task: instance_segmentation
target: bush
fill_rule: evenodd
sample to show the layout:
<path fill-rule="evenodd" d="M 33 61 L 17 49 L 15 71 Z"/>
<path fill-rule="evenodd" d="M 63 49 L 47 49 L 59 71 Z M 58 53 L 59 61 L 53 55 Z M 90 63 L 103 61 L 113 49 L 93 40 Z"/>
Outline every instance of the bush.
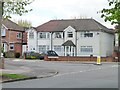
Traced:
<path fill-rule="evenodd" d="M 25 58 L 26 59 L 40 59 L 40 54 L 39 53 L 31 52 L 26 52 L 25 54 L 24 52 Z"/>
<path fill-rule="evenodd" d="M 9 52 L 4 52 L 3 55 L 5 58 L 14 58 L 15 56 L 15 52 L 13 51 L 7 51 Z"/>
<path fill-rule="evenodd" d="M 18 52 L 14 54 L 16 55 L 15 56 L 16 58 L 20 58 L 20 53 Z"/>

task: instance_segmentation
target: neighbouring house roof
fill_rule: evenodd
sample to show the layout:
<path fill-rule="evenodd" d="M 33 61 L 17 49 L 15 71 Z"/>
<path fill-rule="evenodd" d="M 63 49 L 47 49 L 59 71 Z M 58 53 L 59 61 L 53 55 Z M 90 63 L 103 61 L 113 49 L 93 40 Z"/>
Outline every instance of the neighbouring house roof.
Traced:
<path fill-rule="evenodd" d="M 2 24 L 6 26 L 4 27 L 6 27 L 11 30 L 20 31 L 24 31 L 24 28 L 20 26 L 12 21 L 8 19 L 4 19 L 6 20 L 3 20 Z"/>
<path fill-rule="evenodd" d="M 53 32 L 62 31 L 69 26 L 72 26 L 75 30 L 80 31 L 85 31 L 89 30 L 90 31 L 91 30 L 92 31 L 96 30 L 94 31 L 99 30 L 101 30 L 109 33 L 113 33 L 114 32 L 110 29 L 109 29 L 100 23 L 93 19 L 69 19 L 67 20 L 52 20 L 37 27 L 36 28 L 38 32 Z"/>
<path fill-rule="evenodd" d="M 77 46 L 70 40 L 68 40 L 61 45 L 63 46 L 75 46 L 73 47 Z"/>

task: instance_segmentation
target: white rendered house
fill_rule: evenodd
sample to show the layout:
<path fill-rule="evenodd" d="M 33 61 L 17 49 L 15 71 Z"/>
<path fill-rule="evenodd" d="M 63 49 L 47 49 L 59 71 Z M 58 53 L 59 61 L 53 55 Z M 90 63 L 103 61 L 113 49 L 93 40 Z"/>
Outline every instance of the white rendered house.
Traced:
<path fill-rule="evenodd" d="M 70 19 L 68 20 L 52 20 L 39 26 L 35 28 L 31 28 L 26 31 L 28 32 L 27 39 L 28 47 L 28 51 L 32 51 L 40 53 L 43 53 L 49 50 L 53 50 L 56 51 L 59 56 L 88 56 L 92 55 L 94 56 L 98 56 L 98 55 L 103 57 L 110 56 L 112 55 L 114 47 L 114 32 L 101 24 L 93 19 Z"/>

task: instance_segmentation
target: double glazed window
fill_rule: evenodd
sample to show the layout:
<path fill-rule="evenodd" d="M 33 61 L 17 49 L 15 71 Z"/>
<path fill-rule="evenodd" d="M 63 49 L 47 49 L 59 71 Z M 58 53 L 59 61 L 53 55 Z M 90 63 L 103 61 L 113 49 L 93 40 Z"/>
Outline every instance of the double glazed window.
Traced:
<path fill-rule="evenodd" d="M 40 32 L 38 35 L 38 36 L 40 39 L 45 38 L 49 38 L 49 33 L 44 32 Z"/>
<path fill-rule="evenodd" d="M 62 38 L 62 33 L 60 32 L 55 32 L 54 36 L 55 34 L 55 38 Z"/>
<path fill-rule="evenodd" d="M 87 52 L 92 53 L 93 51 L 93 47 L 91 46 L 81 46 L 80 51 L 81 52 Z"/>
<path fill-rule="evenodd" d="M 39 53 L 44 53 L 48 51 L 49 50 L 49 46 L 47 45 L 39 45 Z"/>
<path fill-rule="evenodd" d="M 62 46 L 58 45 L 54 45 L 54 51 L 59 52 L 63 51 L 62 50 Z"/>
<path fill-rule="evenodd" d="M 34 39 L 34 32 L 29 32 L 29 37 L 30 39 Z"/>
<path fill-rule="evenodd" d="M 10 43 L 9 48 L 10 50 L 14 50 L 14 44 L 12 43 Z"/>
<path fill-rule="evenodd" d="M 6 36 L 6 30 L 4 26 L 1 26 L 1 36 Z"/>
<path fill-rule="evenodd" d="M 67 34 L 68 38 L 72 38 L 73 36 L 73 32 L 67 32 Z"/>
<path fill-rule="evenodd" d="M 22 34 L 23 33 L 19 32 L 17 34 L 17 39 L 21 39 L 22 38 Z"/>
<path fill-rule="evenodd" d="M 86 32 L 80 32 L 81 37 L 93 37 L 93 33 L 88 31 L 84 31 Z"/>

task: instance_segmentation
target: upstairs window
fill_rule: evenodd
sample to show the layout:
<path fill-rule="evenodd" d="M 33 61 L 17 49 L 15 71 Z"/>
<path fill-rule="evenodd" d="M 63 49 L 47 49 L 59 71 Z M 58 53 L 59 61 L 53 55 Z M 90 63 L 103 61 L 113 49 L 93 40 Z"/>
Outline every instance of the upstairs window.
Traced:
<path fill-rule="evenodd" d="M 62 38 L 62 35 L 60 34 L 63 34 L 59 32 L 55 32 L 55 38 Z"/>
<path fill-rule="evenodd" d="M 30 39 L 34 39 L 34 32 L 29 32 L 29 37 Z"/>
<path fill-rule="evenodd" d="M 38 37 L 41 39 L 44 38 L 49 38 L 49 33 L 44 32 L 40 32 L 42 33 L 39 33 Z"/>
<path fill-rule="evenodd" d="M 1 36 L 6 36 L 6 30 L 2 25 L 1 30 Z"/>
<path fill-rule="evenodd" d="M 67 32 L 67 34 L 68 38 L 72 38 L 73 36 L 73 32 Z"/>
<path fill-rule="evenodd" d="M 22 38 L 22 34 L 23 33 L 19 32 L 17 34 L 17 39 L 21 39 Z"/>
<path fill-rule="evenodd" d="M 82 37 L 93 37 L 93 33 L 88 31 L 84 31 L 86 32 L 81 32 L 80 35 Z"/>

